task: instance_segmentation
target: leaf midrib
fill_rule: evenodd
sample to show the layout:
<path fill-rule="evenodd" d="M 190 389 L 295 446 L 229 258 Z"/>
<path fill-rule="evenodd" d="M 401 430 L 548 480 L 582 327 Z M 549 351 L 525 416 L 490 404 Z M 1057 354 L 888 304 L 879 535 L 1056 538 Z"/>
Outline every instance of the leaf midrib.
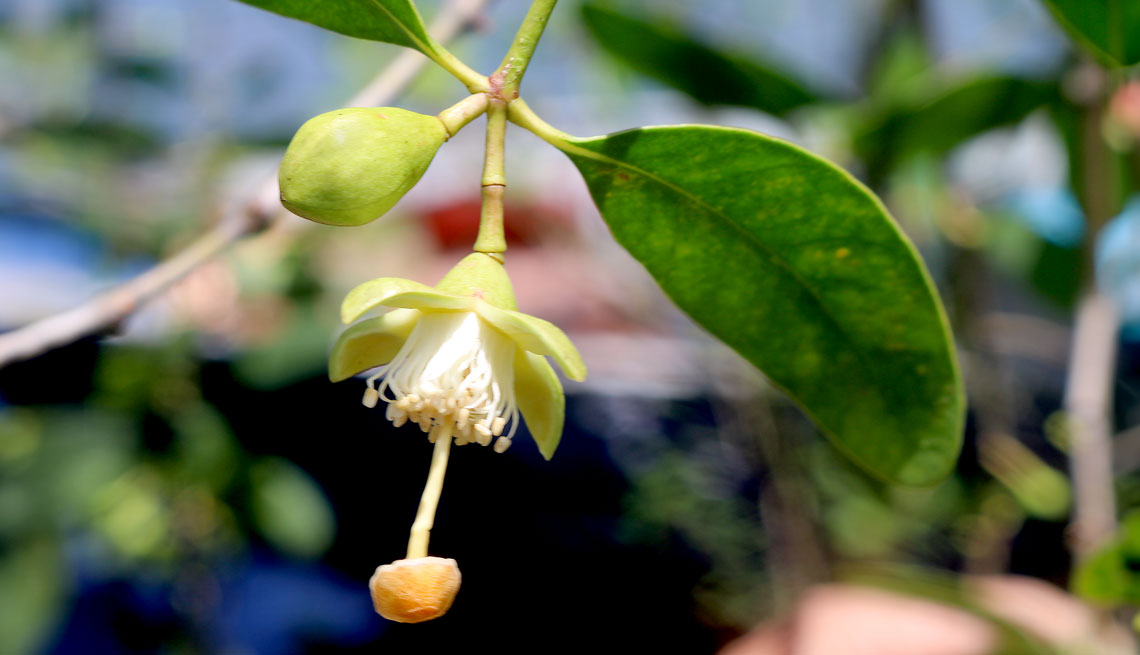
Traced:
<path fill-rule="evenodd" d="M 426 55 L 432 50 L 412 32 L 395 14 L 378 0 L 370 0 L 379 10 L 386 14 L 393 23 L 403 30 L 410 40 Z"/>
<path fill-rule="evenodd" d="M 842 328 L 842 324 L 807 281 L 782 258 L 778 256 L 760 240 L 726 213 L 707 204 L 703 200 L 679 186 L 646 170 L 623 161 L 614 159 L 583 147 L 566 142 L 567 150 L 572 150 L 585 157 L 618 166 L 634 172 L 680 195 L 704 210 L 720 218 L 761 252 L 776 267 L 783 270 L 807 292 L 822 313 L 856 354 L 861 366 L 871 379 L 880 384 L 878 376 L 874 374 L 875 367 L 871 366 L 867 358 L 870 354 L 854 338 L 850 333 Z"/>
<path fill-rule="evenodd" d="M 558 139 L 565 144 L 564 150 L 573 151 L 587 158 L 624 168 L 642 176 L 675 193 L 722 220 L 756 247 L 775 267 L 784 271 L 806 291 L 827 321 L 831 323 L 835 331 L 854 353 L 860 369 L 874 383 L 876 394 L 884 403 L 888 400 L 883 393 L 884 384 L 882 378 L 876 374 L 877 367 L 871 365 L 872 352 L 864 349 L 842 325 L 810 285 L 785 261 L 726 213 L 711 206 L 693 194 L 673 183 L 655 174 L 633 165 Z M 819 414 L 800 401 L 799 405 L 823 427 L 834 435 L 846 434 L 839 424 L 834 426 L 820 422 Z M 897 465 L 899 471 L 919 453 L 926 450 L 921 447 L 915 447 Z M 863 461 L 863 456 L 856 457 L 853 448 L 842 440 L 836 439 L 841 448 L 856 460 Z M 779 387 L 791 393 L 782 383 L 774 382 Z M 904 352 L 923 352 L 909 348 Z M 816 157 L 805 152 L 805 156 Z"/>

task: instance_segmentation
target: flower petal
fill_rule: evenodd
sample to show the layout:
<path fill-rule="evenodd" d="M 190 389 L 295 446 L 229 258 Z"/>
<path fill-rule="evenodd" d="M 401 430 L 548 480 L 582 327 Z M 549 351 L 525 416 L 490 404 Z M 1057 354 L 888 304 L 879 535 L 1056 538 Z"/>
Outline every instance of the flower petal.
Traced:
<path fill-rule="evenodd" d="M 388 363 L 398 352 L 420 317 L 420 312 L 412 309 L 397 309 L 380 316 L 363 321 L 352 326 L 340 335 L 333 348 L 329 362 L 329 377 L 332 382 L 337 382 L 348 378 L 370 368 Z"/>
<path fill-rule="evenodd" d="M 586 376 L 586 367 L 580 355 L 570 340 L 561 329 L 549 322 L 523 313 L 498 308 L 481 301 L 476 304 L 476 311 L 489 323 L 512 338 L 522 348 L 533 353 L 551 356 L 569 379 L 582 382 Z"/>
<path fill-rule="evenodd" d="M 380 305 L 392 307 L 424 310 L 428 309 L 445 310 L 473 310 L 474 299 L 461 297 L 438 291 L 426 285 L 410 280 L 399 278 L 378 278 L 357 286 L 346 295 L 341 310 L 341 318 L 344 323 L 350 323 L 368 311 Z"/>
<path fill-rule="evenodd" d="M 550 460 L 561 440 L 565 410 L 565 400 L 562 385 L 553 369 L 544 357 L 519 348 L 515 358 L 514 371 L 515 396 L 521 413 L 529 431 L 545 459 Z"/>

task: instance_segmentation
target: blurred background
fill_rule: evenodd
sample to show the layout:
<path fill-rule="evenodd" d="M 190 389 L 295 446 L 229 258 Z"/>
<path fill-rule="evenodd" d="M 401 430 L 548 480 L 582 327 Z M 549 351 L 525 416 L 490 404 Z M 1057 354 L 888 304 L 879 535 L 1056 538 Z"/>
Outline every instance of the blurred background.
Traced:
<path fill-rule="evenodd" d="M 380 221 L 353 230 L 317 226 L 290 215 L 208 262 L 111 331 L 0 368 L 0 653 L 185 653 L 428 652 L 482 643 L 504 652 L 652 649 L 691 653 L 927 653 L 903 644 L 907 627 L 952 653 L 1128 653 L 1130 623 L 1140 593 L 1140 480 L 1140 246 L 1139 85 L 1078 53 L 1039 0 L 661 0 L 651 3 L 562 0 L 527 75 L 523 94 L 540 116 L 569 133 L 588 136 L 646 124 L 698 122 L 751 128 L 791 140 L 839 163 L 877 191 L 923 254 L 950 313 L 971 398 L 965 448 L 956 474 L 932 489 L 901 489 L 879 483 L 845 461 L 790 402 L 738 357 L 693 326 L 610 238 L 572 164 L 528 132 L 512 128 L 508 138 L 507 263 L 522 309 L 565 327 L 591 369 L 587 383 L 567 383 L 567 425 L 558 456 L 546 463 L 526 438 L 502 456 L 477 448 L 454 451 L 431 543 L 432 554 L 457 558 L 466 581 L 450 614 L 422 626 L 392 625 L 374 614 L 365 585 L 375 566 L 402 557 L 431 452 L 418 430 L 398 430 L 360 404 L 361 380 L 330 384 L 324 372 L 343 293 L 365 279 L 392 275 L 433 283 L 470 247 L 476 231 L 483 136 L 478 121 L 443 147 L 420 184 Z M 302 121 L 343 104 L 402 49 L 347 38 L 230 0 L 3 0 L 0 4 L 0 330 L 67 310 L 166 259 L 255 192 Z M 1105 512 L 1125 520 L 1091 544 L 1077 543 L 1069 524 L 1080 495 L 1069 478 L 1072 435 L 1064 410 L 1074 324 L 1082 295 L 1112 307 L 1091 347 L 1105 353 L 1112 469 Z M 521 0 L 498 0 L 451 49 L 480 72 L 494 70 L 527 7 Z M 463 98 L 464 88 L 441 71 L 427 67 L 395 104 L 431 115 Z M 422 2 L 429 20 L 441 3 Z"/>

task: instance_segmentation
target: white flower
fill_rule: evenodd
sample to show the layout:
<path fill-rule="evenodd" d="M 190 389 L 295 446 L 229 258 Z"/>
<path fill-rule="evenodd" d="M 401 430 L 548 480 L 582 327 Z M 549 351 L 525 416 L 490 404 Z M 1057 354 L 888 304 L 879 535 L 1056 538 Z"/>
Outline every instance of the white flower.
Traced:
<path fill-rule="evenodd" d="M 500 260 L 477 252 L 461 261 L 435 288 L 400 278 L 381 278 L 361 284 L 348 294 L 342 307 L 342 319 L 349 324 L 380 305 L 394 308 L 386 314 L 356 322 L 339 337 L 330 358 L 329 379 L 339 381 L 383 364 L 381 371 L 369 379 L 363 403 L 372 408 L 384 399 L 388 419 L 398 426 L 413 421 L 434 441 L 454 438 L 456 446 L 473 442 L 493 446 L 500 453 L 508 448 L 521 420 L 525 421 L 543 456 L 550 459 L 560 440 L 564 413 L 564 397 L 561 383 L 545 357 L 550 356 L 570 379 L 583 380 L 587 372 L 579 354 L 564 333 L 550 322 L 515 311 L 513 294 Z"/>
<path fill-rule="evenodd" d="M 343 322 L 352 323 L 379 306 L 394 308 L 386 314 L 356 322 L 338 338 L 329 361 L 329 378 L 335 382 L 381 365 L 380 371 L 368 379 L 363 403 L 370 408 L 385 400 L 387 417 L 397 428 L 410 421 L 419 425 L 435 445 L 425 487 L 410 533 L 406 559 L 378 568 L 370 583 L 374 605 L 381 616 L 408 623 L 432 619 L 447 611 L 459 587 L 460 574 L 454 561 L 428 557 L 428 542 L 452 444 L 494 444 L 495 452 L 505 451 L 523 418 L 542 455 L 549 460 L 560 442 L 564 415 L 563 386 L 545 357 L 552 357 L 570 379 L 583 380 L 587 371 L 577 351 L 563 332 L 546 321 L 515 311 L 513 292 L 499 256 L 475 253 L 463 259 L 435 288 L 399 278 L 381 278 L 359 285 L 347 295 L 341 309 Z"/>
<path fill-rule="evenodd" d="M 381 398 L 388 404 L 386 416 L 397 428 L 408 421 L 418 424 L 432 442 L 453 437 L 457 446 L 473 442 L 486 446 L 496 437 L 495 450 L 502 453 L 509 447 L 519 421 L 519 411 L 514 388 L 514 369 L 517 346 L 512 340 L 472 312 L 433 312 L 421 316 L 412 332 L 392 361 L 369 379 L 363 403 L 374 408 Z M 378 379 L 382 379 L 378 387 L 374 386 Z"/>

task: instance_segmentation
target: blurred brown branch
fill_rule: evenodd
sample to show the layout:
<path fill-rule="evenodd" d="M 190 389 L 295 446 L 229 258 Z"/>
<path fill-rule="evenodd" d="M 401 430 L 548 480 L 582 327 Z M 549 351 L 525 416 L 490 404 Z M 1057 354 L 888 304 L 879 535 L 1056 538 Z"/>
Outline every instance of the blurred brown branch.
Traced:
<path fill-rule="evenodd" d="M 1112 392 L 1119 324 L 1115 307 L 1106 297 L 1094 292 L 1082 299 L 1076 318 L 1064 407 L 1069 416 L 1070 438 L 1070 464 L 1075 500 L 1072 526 L 1073 552 L 1081 560 L 1112 536 L 1116 526 L 1112 465 Z"/>
<path fill-rule="evenodd" d="M 85 336 L 113 329 L 142 306 L 160 296 L 188 274 L 241 239 L 260 233 L 287 213 L 280 205 L 275 171 L 256 187 L 248 200 L 226 210 L 213 228 L 202 234 L 181 251 L 134 278 L 101 294 L 70 310 L 43 318 L 27 325 L 0 335 L 0 366 L 32 357 Z M 344 106 L 368 106 L 388 104 L 400 94 L 429 60 L 418 52 L 407 50 L 395 58 L 363 89 Z M 447 43 L 476 24 L 491 0 L 450 0 L 441 10 L 431 26 L 431 32 L 439 42 Z"/>

